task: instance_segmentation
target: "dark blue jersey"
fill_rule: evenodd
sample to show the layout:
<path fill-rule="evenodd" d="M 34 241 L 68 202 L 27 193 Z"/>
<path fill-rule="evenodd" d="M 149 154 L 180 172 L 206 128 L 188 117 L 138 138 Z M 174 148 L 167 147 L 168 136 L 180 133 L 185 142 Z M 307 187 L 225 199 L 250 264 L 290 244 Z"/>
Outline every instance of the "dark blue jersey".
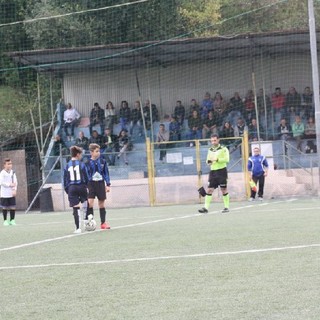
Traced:
<path fill-rule="evenodd" d="M 87 167 L 81 161 L 77 160 L 70 160 L 67 164 L 64 171 L 64 187 L 66 191 L 70 185 L 79 185 L 84 184 L 82 185 L 87 185 L 89 178 Z"/>
<path fill-rule="evenodd" d="M 99 158 L 95 160 L 91 159 L 89 161 L 87 164 L 87 170 L 89 174 L 89 181 L 105 181 L 107 186 L 111 186 L 109 172 L 106 160 L 100 157 Z"/>
<path fill-rule="evenodd" d="M 252 171 L 252 175 L 258 177 L 263 175 L 265 171 L 265 168 L 268 168 L 268 163 L 265 157 L 261 155 L 253 155 L 255 156 L 251 156 L 248 161 L 248 170 L 251 171 Z"/>

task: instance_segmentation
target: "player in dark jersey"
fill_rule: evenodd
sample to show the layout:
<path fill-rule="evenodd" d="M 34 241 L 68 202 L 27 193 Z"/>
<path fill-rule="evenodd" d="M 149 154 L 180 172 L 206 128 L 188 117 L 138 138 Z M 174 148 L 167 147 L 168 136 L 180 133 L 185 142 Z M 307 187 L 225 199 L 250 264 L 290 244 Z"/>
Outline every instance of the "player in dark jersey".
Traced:
<path fill-rule="evenodd" d="M 64 188 L 68 196 L 69 203 L 70 207 L 73 207 L 73 212 L 74 220 L 76 228 L 74 232 L 75 234 L 81 233 L 81 218 L 80 203 L 82 203 L 84 209 L 86 212 L 88 192 L 87 194 L 88 174 L 87 169 L 85 165 L 81 162 L 82 154 L 82 148 L 75 146 L 70 147 L 71 159 L 67 164 L 64 171 Z"/>
<path fill-rule="evenodd" d="M 87 169 L 89 174 L 88 191 L 89 189 L 88 200 L 88 207 L 86 220 L 88 216 L 94 214 L 93 206 L 95 197 L 99 198 L 98 199 L 98 205 L 100 214 L 101 224 L 101 229 L 110 229 L 110 225 L 106 221 L 106 209 L 105 207 L 106 193 L 110 191 L 110 185 L 111 187 L 109 172 L 106 160 L 100 157 L 100 146 L 94 143 L 89 145 L 89 149 L 91 157 L 87 164 Z"/>

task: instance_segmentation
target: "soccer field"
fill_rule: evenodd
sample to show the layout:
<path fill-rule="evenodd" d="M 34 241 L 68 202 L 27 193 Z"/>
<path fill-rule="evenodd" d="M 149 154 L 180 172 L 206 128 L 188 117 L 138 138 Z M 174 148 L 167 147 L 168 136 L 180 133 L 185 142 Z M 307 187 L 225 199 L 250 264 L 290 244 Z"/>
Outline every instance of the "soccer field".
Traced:
<path fill-rule="evenodd" d="M 278 319 L 285 320 L 320 319 L 319 255 L 320 249 L 319 215 L 320 201 L 315 199 L 292 199 L 250 203 L 246 202 L 231 203 L 230 214 L 221 214 L 222 203 L 213 203 L 208 215 L 197 214 L 198 205 L 120 209 L 107 210 L 107 216 L 112 229 L 75 235 L 71 233 L 74 228 L 71 210 L 67 212 L 40 214 L 31 213 L 17 215 L 17 226 L 1 227 L 0 238 L 0 256 L 1 286 L 0 319 L 148 319 L 263 319 L 267 320 Z"/>

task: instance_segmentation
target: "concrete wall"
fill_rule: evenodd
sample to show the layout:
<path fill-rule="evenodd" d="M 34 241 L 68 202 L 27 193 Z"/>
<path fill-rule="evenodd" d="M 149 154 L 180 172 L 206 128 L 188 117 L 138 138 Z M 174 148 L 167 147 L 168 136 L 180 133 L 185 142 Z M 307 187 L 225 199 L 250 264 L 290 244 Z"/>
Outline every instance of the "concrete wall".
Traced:
<path fill-rule="evenodd" d="M 148 70 L 146 68 L 137 70 L 143 102 L 149 97 L 158 107 L 162 115 L 171 113 L 176 101 L 180 99 L 187 108 L 190 104 L 190 100 L 195 97 L 200 103 L 207 90 L 213 95 L 216 91 L 220 91 L 225 99 L 229 100 L 235 91 L 239 91 L 243 98 L 247 91 L 252 88 L 252 70 L 255 74 L 256 89 L 264 87 L 268 94 L 274 92 L 274 88 L 280 86 L 285 94 L 291 86 L 295 86 L 298 92 L 302 93 L 305 86 L 311 86 L 311 72 L 310 55 L 293 55 L 273 58 L 265 57 L 251 61 L 249 58 L 225 59 L 214 62 L 202 62 L 190 64 L 178 64 L 173 66 L 152 68 Z M 121 100 L 127 100 L 131 107 L 138 96 L 135 74 L 135 70 L 131 70 L 119 70 L 107 72 L 96 70 L 89 72 L 81 72 L 74 74 L 65 74 L 64 79 L 64 94 L 65 102 L 70 102 L 80 111 L 83 116 L 88 116 L 94 102 L 99 102 L 103 108 L 110 99 L 118 110 Z"/>

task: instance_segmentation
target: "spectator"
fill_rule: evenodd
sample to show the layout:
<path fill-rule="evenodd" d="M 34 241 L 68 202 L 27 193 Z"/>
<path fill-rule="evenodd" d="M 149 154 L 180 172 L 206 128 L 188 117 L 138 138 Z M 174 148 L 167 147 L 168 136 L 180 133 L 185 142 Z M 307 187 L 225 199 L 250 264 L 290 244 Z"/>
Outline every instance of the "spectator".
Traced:
<path fill-rule="evenodd" d="M 106 104 L 105 115 L 105 123 L 106 127 L 110 129 L 112 134 L 113 131 L 113 128 L 117 121 L 116 111 L 112 102 L 110 101 Z"/>
<path fill-rule="evenodd" d="M 257 106 L 259 117 L 259 123 L 263 129 L 267 136 L 267 134 L 273 120 L 271 116 L 271 100 L 269 96 L 265 94 L 263 89 L 260 89 L 257 96 Z"/>
<path fill-rule="evenodd" d="M 310 87 L 306 87 L 304 90 L 304 91 L 301 98 L 302 112 L 302 117 L 303 115 L 305 119 L 308 119 L 310 117 L 314 117 L 315 112 L 313 100 L 313 94 L 311 91 Z"/>
<path fill-rule="evenodd" d="M 304 131 L 305 131 L 304 125 L 301 121 L 301 117 L 297 115 L 295 118 L 295 122 L 292 125 L 292 130 L 293 138 L 296 140 L 297 144 L 297 149 L 300 151 L 302 151 L 302 139 L 304 135 Z"/>
<path fill-rule="evenodd" d="M 74 138 L 74 132 L 75 126 L 79 123 L 80 115 L 78 111 L 70 104 L 72 103 L 68 103 L 67 108 L 64 112 L 64 128 L 66 136 L 68 141 L 72 141 Z M 68 128 L 71 127 L 71 132 L 69 135 Z"/>
<path fill-rule="evenodd" d="M 169 141 L 169 132 L 165 130 L 165 125 L 160 123 L 159 130 L 157 137 L 157 143 L 159 143 L 160 155 L 160 161 L 164 161 L 163 160 L 166 156 L 167 150 L 166 152 L 167 147 L 167 144 L 163 142 L 165 142 Z"/>
<path fill-rule="evenodd" d="M 222 106 L 215 109 L 213 115 L 216 120 L 216 125 L 218 130 L 220 129 L 227 117 L 227 111 L 225 107 L 226 106 Z"/>
<path fill-rule="evenodd" d="M 127 130 L 127 125 L 130 123 L 131 119 L 131 111 L 129 107 L 128 102 L 124 100 L 124 101 L 121 102 L 119 114 L 121 130 Z"/>
<path fill-rule="evenodd" d="M 230 99 L 229 106 L 229 113 L 228 117 L 230 120 L 231 121 L 236 118 L 243 117 L 245 113 L 244 103 L 243 102 L 240 96 L 239 92 L 235 92 L 233 97 Z"/>
<path fill-rule="evenodd" d="M 288 124 L 287 123 L 285 118 L 283 118 L 282 120 L 281 118 L 280 124 L 277 129 L 279 139 L 283 141 L 288 141 L 292 136 L 292 129 L 290 125 Z M 286 155 L 287 153 L 287 148 L 286 144 L 284 144 L 284 149 Z"/>
<path fill-rule="evenodd" d="M 180 141 L 181 139 L 181 129 L 180 125 L 176 120 L 175 116 L 173 115 L 172 115 L 170 120 L 169 129 L 169 141 Z M 170 144 L 171 147 L 174 147 L 174 144 Z"/>
<path fill-rule="evenodd" d="M 200 107 L 197 101 L 195 100 L 197 99 L 192 99 L 191 102 L 189 109 L 188 115 L 188 119 L 191 115 L 192 117 L 192 113 L 195 109 L 198 113 L 199 114 L 201 114 L 200 109 Z"/>
<path fill-rule="evenodd" d="M 272 96 L 272 107 L 274 115 L 274 117 L 273 121 L 278 122 L 280 122 L 280 119 L 285 118 L 286 118 L 285 105 L 286 105 L 285 96 L 282 94 L 281 89 L 282 88 L 278 87 L 276 89 L 275 87 L 275 92 Z"/>
<path fill-rule="evenodd" d="M 238 118 L 237 123 L 234 129 L 234 133 L 235 137 L 243 137 L 245 131 L 247 131 L 248 133 L 248 128 L 243 119 L 244 118 Z"/>
<path fill-rule="evenodd" d="M 94 126 L 99 124 L 100 125 L 101 133 L 102 135 L 104 131 L 104 124 L 105 116 L 104 111 L 99 105 L 96 101 L 90 113 L 90 123 L 89 127 L 90 135 L 92 135 L 92 129 Z"/>
<path fill-rule="evenodd" d="M 68 152 L 68 148 L 63 140 L 60 135 L 57 134 L 54 139 L 54 142 L 52 150 L 52 155 L 55 156 L 59 156 L 60 154 L 60 150 L 62 155 L 66 154 Z"/>
<path fill-rule="evenodd" d="M 187 138 L 191 140 L 194 139 L 201 139 L 202 129 L 202 120 L 197 111 L 193 111 L 192 117 L 189 118 L 188 122 L 189 130 L 187 136 Z M 190 142 L 190 147 L 194 146 L 194 142 Z"/>
<path fill-rule="evenodd" d="M 142 136 L 143 129 L 142 125 L 142 121 L 141 106 L 140 101 L 135 101 L 134 106 L 134 107 L 131 111 L 131 116 L 130 131 L 130 135 L 132 136 L 134 132 L 134 128 L 137 127 L 139 136 Z"/>
<path fill-rule="evenodd" d="M 127 152 L 132 150 L 132 145 L 129 140 L 129 138 L 127 134 L 127 130 L 121 130 L 118 137 L 119 152 L 117 156 L 117 157 L 119 160 L 122 155 L 126 165 L 128 165 Z"/>
<path fill-rule="evenodd" d="M 249 140 L 252 141 L 258 141 L 263 139 L 264 138 L 263 131 L 261 128 L 261 126 L 259 126 L 259 130 L 258 131 L 258 126 L 257 121 L 254 117 L 252 120 L 251 118 L 251 122 L 248 126 L 248 132 Z"/>
<path fill-rule="evenodd" d="M 223 141 L 222 141 L 224 145 L 226 145 L 228 148 L 229 149 L 231 144 L 234 142 L 234 139 L 225 139 L 225 138 L 229 138 L 234 137 L 234 130 L 229 121 L 225 121 L 220 131 L 220 135 L 219 133 L 220 138 L 224 138 Z"/>
<path fill-rule="evenodd" d="M 78 136 L 78 137 L 75 142 L 75 145 L 82 148 L 83 150 L 88 151 L 89 149 L 89 139 L 86 137 L 85 136 L 83 131 L 79 131 Z"/>
<path fill-rule="evenodd" d="M 201 118 L 204 119 L 206 118 L 209 111 L 213 110 L 213 99 L 211 98 L 211 94 L 208 92 L 207 91 L 202 102 L 200 111 L 201 113 Z M 192 117 L 192 113 L 191 116 L 189 117 Z"/>
<path fill-rule="evenodd" d="M 116 152 L 119 152 L 118 138 L 116 135 L 112 134 L 112 132 L 110 128 L 106 128 L 105 131 L 105 133 L 103 137 L 103 144 L 102 148 L 104 153 L 106 153 L 106 160 L 108 165 L 115 165 L 115 162 Z"/>
<path fill-rule="evenodd" d="M 150 101 L 151 100 L 146 100 L 145 105 L 143 108 L 143 113 L 145 120 L 146 129 L 149 130 L 151 129 L 151 124 L 152 124 L 157 121 L 159 121 L 159 115 L 158 110 L 155 104 L 151 104 Z"/>
<path fill-rule="evenodd" d="M 181 128 L 183 128 L 185 116 L 185 108 L 180 100 L 178 100 L 174 109 L 174 115 L 176 118 L 178 123 L 180 124 Z"/>
<path fill-rule="evenodd" d="M 216 92 L 216 93 L 213 99 L 213 111 L 219 108 L 224 109 L 226 109 L 226 103 L 222 96 L 220 92 Z"/>
<path fill-rule="evenodd" d="M 255 105 L 255 97 L 253 91 L 254 90 L 248 90 L 244 100 L 245 111 L 244 116 L 245 121 L 250 122 L 251 122 L 251 119 L 256 118 Z"/>
<path fill-rule="evenodd" d="M 316 128 L 315 124 L 314 119 L 313 117 L 309 117 L 309 118 L 305 127 L 305 133 L 304 131 L 305 137 L 305 138 L 312 139 L 316 139 Z"/>
<path fill-rule="evenodd" d="M 301 109 L 301 98 L 300 93 L 299 95 L 294 87 L 290 87 L 289 91 L 286 96 L 286 107 L 288 116 L 291 113 L 295 115 L 300 115 Z M 290 120 L 289 118 L 286 120 Z"/>
<path fill-rule="evenodd" d="M 218 129 L 216 125 L 216 120 L 214 116 L 214 112 L 213 111 L 209 111 L 207 118 L 203 121 L 202 134 L 202 139 L 206 139 L 210 137 L 211 137 L 212 134 L 218 134 Z"/>
<path fill-rule="evenodd" d="M 103 140 L 102 136 L 98 134 L 97 130 L 93 130 L 90 138 L 89 139 L 89 144 L 96 144 L 100 146 L 100 148 L 103 147 Z"/>

